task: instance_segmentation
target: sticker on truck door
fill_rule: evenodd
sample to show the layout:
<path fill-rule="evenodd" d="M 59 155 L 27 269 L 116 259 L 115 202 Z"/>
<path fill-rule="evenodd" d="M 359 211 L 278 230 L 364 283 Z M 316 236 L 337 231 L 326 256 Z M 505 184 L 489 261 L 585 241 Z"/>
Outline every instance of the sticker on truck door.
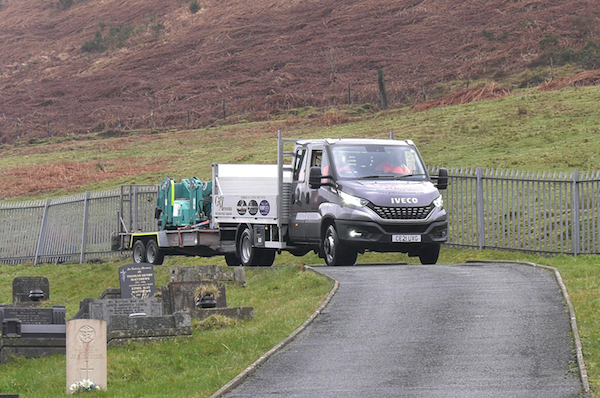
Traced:
<path fill-rule="evenodd" d="M 392 242 L 409 243 L 421 242 L 421 235 L 392 235 Z"/>

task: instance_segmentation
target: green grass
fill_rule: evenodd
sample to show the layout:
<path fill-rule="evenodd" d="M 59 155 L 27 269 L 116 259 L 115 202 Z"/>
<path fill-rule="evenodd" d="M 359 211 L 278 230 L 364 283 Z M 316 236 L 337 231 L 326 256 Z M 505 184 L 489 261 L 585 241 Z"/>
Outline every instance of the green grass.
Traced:
<path fill-rule="evenodd" d="M 293 266 L 268 269 L 250 269 L 246 271 L 247 288 L 231 283 L 227 285 L 228 307 L 254 306 L 254 319 L 222 323 L 223 327 L 206 329 L 201 323 L 194 321 L 193 336 L 143 343 L 133 343 L 118 347 L 110 347 L 108 351 L 108 390 L 94 395 L 110 397 L 205 397 L 212 394 L 306 321 L 333 287 L 331 282 L 326 278 Z M 0 302 L 11 303 L 12 279 L 17 276 L 44 275 L 50 280 L 51 301 L 45 304 L 66 304 L 67 318 L 72 317 L 78 309 L 79 301 L 86 297 L 97 297 L 106 287 L 118 287 L 118 268 L 124 261 L 94 264 L 32 267 L 0 265 Z M 0 393 L 13 393 L 25 397 L 59 397 L 65 395 L 66 366 L 64 354 L 32 359 L 15 358 L 0 366 Z M 169 265 L 155 268 L 156 285 L 167 284 Z"/>

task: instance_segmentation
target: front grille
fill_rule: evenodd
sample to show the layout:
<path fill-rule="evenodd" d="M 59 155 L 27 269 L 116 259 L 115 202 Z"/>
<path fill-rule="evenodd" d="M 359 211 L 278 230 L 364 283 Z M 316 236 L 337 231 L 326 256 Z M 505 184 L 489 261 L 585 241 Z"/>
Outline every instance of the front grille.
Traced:
<path fill-rule="evenodd" d="M 382 219 L 391 220 L 414 220 L 425 219 L 431 212 L 434 208 L 433 203 L 427 206 L 413 207 L 389 207 L 379 206 L 369 203 L 368 207 L 378 214 Z"/>

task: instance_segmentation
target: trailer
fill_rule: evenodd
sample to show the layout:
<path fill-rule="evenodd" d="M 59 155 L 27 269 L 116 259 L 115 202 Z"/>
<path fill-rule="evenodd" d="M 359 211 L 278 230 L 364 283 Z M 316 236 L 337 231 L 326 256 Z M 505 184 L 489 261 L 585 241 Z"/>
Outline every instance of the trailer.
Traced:
<path fill-rule="evenodd" d="M 306 140 L 284 139 L 279 130 L 277 139 L 278 151 L 277 164 L 212 164 L 212 181 L 202 181 L 196 178 L 185 179 L 179 182 L 167 177 L 160 186 L 155 211 L 158 229 L 150 232 L 128 231 L 121 219 L 121 230 L 113 234 L 113 250 L 131 250 L 135 263 L 162 264 L 165 255 L 208 256 L 224 255 L 227 265 L 271 266 L 277 253 L 284 251 L 300 256 L 314 250 L 329 265 L 353 265 L 358 254 L 366 251 L 402 252 L 419 257 L 422 263 L 437 263 L 441 243 L 447 240 L 447 218 L 439 190 L 447 188 L 447 172 L 443 167 L 435 178 L 430 177 L 416 147 L 411 140 L 379 139 L 326 139 Z M 293 151 L 286 151 L 286 146 L 293 146 Z"/>

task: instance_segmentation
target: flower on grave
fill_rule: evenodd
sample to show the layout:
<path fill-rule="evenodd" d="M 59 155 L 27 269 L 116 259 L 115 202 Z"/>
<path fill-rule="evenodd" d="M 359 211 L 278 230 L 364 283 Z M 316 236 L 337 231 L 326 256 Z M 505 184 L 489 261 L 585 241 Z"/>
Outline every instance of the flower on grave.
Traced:
<path fill-rule="evenodd" d="M 70 390 L 74 393 L 76 393 L 92 391 L 100 390 L 100 387 L 90 380 L 89 379 L 85 379 L 76 382 L 70 386 Z"/>

